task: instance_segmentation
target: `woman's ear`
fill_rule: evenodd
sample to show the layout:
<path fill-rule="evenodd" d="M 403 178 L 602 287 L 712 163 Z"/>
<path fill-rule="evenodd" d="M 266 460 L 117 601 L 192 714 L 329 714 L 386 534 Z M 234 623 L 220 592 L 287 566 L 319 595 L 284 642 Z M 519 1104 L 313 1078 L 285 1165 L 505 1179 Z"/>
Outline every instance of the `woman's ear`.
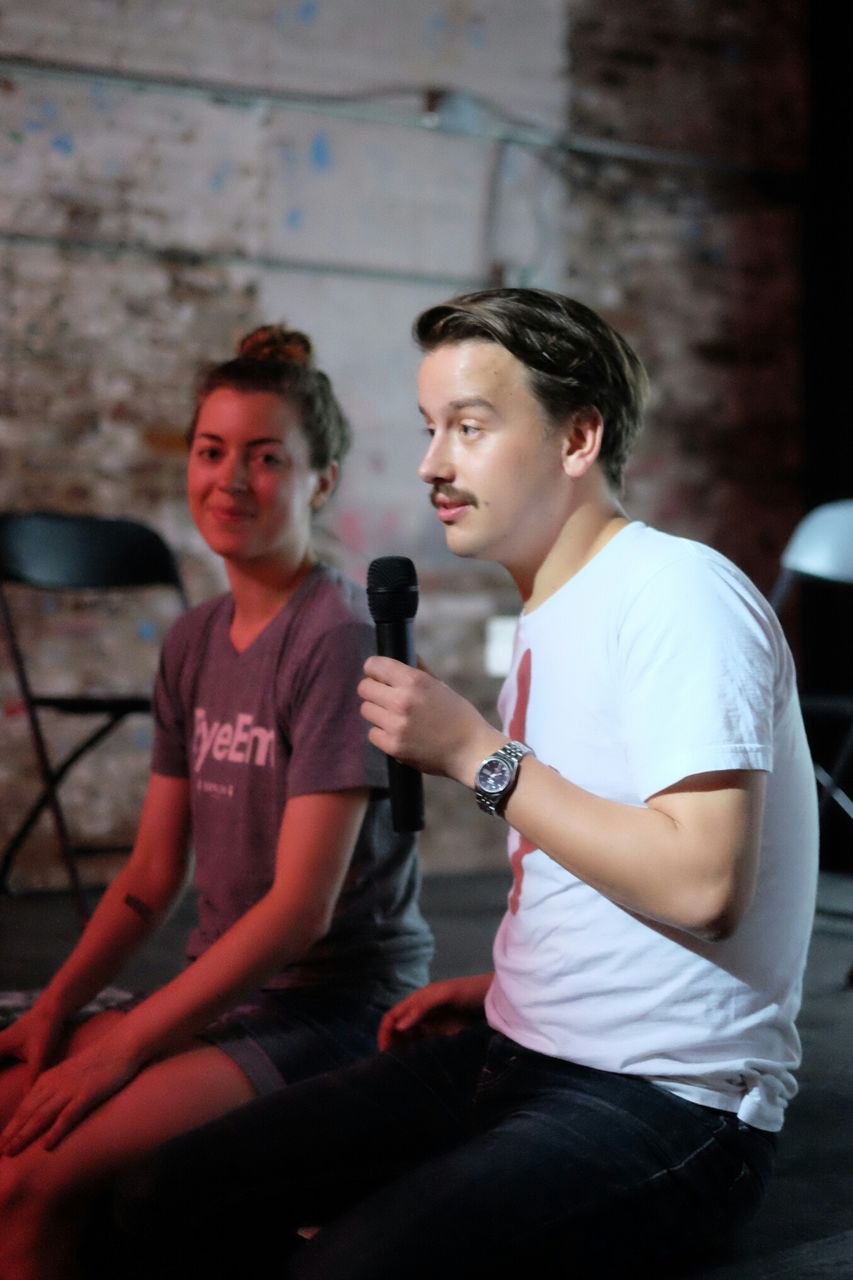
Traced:
<path fill-rule="evenodd" d="M 574 411 L 565 424 L 562 458 L 564 471 L 573 479 L 577 479 L 585 475 L 597 460 L 601 449 L 604 425 L 602 416 L 598 409 L 593 406 Z"/>
<path fill-rule="evenodd" d="M 338 475 L 339 468 L 337 462 L 334 462 L 316 473 L 315 488 L 310 503 L 311 508 L 316 511 L 323 507 L 334 490 Z"/>

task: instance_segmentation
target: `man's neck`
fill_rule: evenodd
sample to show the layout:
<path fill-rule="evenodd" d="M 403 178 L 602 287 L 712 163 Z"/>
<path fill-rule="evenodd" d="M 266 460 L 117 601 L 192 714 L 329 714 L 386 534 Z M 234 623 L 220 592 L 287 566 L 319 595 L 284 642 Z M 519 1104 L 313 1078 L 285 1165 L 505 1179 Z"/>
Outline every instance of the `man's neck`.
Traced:
<path fill-rule="evenodd" d="M 618 500 L 608 491 L 606 498 L 596 498 L 579 504 L 572 510 L 544 558 L 528 573 L 511 570 L 522 598 L 524 611 L 529 613 L 543 603 L 592 560 L 629 521 Z"/>

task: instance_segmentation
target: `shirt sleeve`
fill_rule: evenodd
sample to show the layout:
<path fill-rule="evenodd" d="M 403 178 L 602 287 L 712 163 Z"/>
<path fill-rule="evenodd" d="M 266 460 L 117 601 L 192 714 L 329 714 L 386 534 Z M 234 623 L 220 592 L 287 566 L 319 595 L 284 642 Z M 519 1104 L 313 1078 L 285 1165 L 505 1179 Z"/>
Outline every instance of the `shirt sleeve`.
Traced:
<path fill-rule="evenodd" d="M 361 715 L 357 688 L 365 659 L 375 651 L 374 632 L 368 624 L 355 620 L 331 628 L 317 639 L 301 666 L 294 690 L 289 730 L 291 753 L 288 769 L 288 796 L 365 787 L 388 788 L 386 758 L 367 741 L 368 725 Z"/>
<path fill-rule="evenodd" d="M 689 776 L 705 772 L 740 769 L 769 770 L 772 766 L 774 703 L 777 645 L 768 605 L 744 578 L 721 565 L 695 557 L 664 566 L 645 583 L 628 610 L 619 635 L 623 740 L 638 794 L 645 799 Z"/>
<path fill-rule="evenodd" d="M 171 777 L 185 778 L 189 776 L 185 715 L 179 692 L 179 681 L 180 661 L 178 651 L 177 634 L 173 631 L 166 638 L 164 642 L 152 700 L 152 712 L 154 723 L 154 736 L 151 763 L 152 772 Z"/>

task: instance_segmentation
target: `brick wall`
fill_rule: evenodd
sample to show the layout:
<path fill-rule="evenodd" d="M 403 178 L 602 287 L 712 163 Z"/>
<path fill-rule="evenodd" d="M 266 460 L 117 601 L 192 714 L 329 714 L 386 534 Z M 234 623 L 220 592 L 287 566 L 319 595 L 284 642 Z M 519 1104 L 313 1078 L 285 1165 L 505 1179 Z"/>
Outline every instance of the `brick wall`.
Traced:
<path fill-rule="evenodd" d="M 453 561 L 413 476 L 421 445 L 412 391 L 416 358 L 407 333 L 416 311 L 459 287 L 495 278 L 567 289 L 602 311 L 633 339 L 656 383 L 649 424 L 631 473 L 627 502 L 635 515 L 718 545 L 766 586 L 799 506 L 800 417 L 796 190 L 786 178 L 800 163 L 805 113 L 801 3 L 591 0 L 469 3 L 374 0 L 247 0 L 243 5 L 177 0 L 133 8 L 108 0 L 12 2 L 0 14 L 0 375 L 0 507 L 46 506 L 141 516 L 161 530 L 179 553 L 194 601 L 222 588 L 222 575 L 187 519 L 183 497 L 183 434 L 197 365 L 226 356 L 241 331 L 282 316 L 308 330 L 354 421 L 357 443 L 320 537 L 323 548 L 357 577 L 375 554 L 411 553 L 422 575 L 419 644 L 430 666 L 488 709 L 498 687 L 481 666 L 486 617 L 514 608 L 512 588 L 500 570 Z M 101 626 L 86 603 L 64 624 L 34 603 L 27 624 L 47 645 L 47 663 L 80 681 L 121 667 L 125 678 L 149 679 L 161 619 L 154 607 L 126 619 L 144 645 L 130 649 L 116 639 L 115 613 Z M 131 827 L 145 768 L 147 727 L 138 725 L 121 746 L 83 768 L 70 786 L 73 811 L 105 834 Z M 422 843 L 428 868 L 500 864 L 502 832 L 449 784 L 429 784 L 430 826 Z M 16 800 L 34 788 L 32 764 L 7 672 L 2 674 L 0 788 Z M 45 827 L 20 865 L 29 884 L 52 879 L 51 832 Z M 639 161 L 564 146 L 572 138 L 661 149 Z M 67 644 L 82 628 L 88 657 L 80 666 Z"/>
<path fill-rule="evenodd" d="M 632 507 L 656 525 L 709 542 L 740 564 L 766 591 L 774 579 L 778 556 L 801 508 L 802 413 L 800 344 L 799 207 L 806 124 L 803 4 L 796 2 L 607 3 L 576 0 L 570 5 L 571 124 L 579 133 L 662 148 L 711 165 L 645 164 L 574 156 L 567 167 L 570 207 L 568 285 L 633 335 L 653 377 L 654 395 L 649 427 L 632 467 L 629 491 Z"/>

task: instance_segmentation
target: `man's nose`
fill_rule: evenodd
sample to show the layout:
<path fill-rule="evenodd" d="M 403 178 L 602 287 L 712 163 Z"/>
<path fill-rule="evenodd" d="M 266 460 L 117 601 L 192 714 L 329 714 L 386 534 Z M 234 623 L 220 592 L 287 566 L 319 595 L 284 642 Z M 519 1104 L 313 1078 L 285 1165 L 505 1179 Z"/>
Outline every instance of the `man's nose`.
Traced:
<path fill-rule="evenodd" d="M 450 452 L 448 438 L 445 433 L 435 432 L 431 438 L 425 454 L 418 469 L 419 476 L 425 483 L 432 484 L 439 480 L 450 482 L 454 477 L 454 468 Z"/>

